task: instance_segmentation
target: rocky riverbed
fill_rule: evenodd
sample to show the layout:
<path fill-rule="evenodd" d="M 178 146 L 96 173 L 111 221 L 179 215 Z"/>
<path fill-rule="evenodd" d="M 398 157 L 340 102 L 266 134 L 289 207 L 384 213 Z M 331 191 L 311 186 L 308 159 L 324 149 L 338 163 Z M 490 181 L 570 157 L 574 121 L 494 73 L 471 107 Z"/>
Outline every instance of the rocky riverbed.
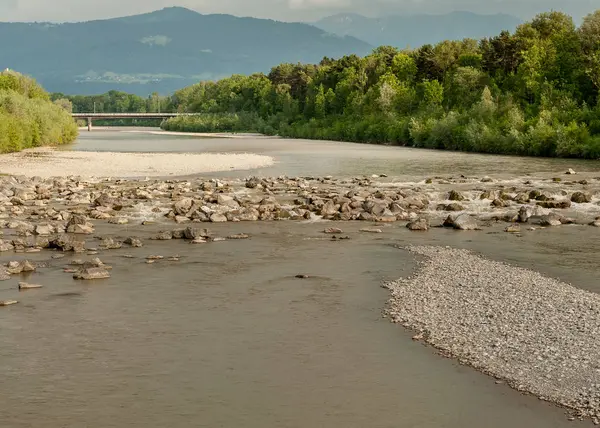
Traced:
<path fill-rule="evenodd" d="M 82 259 L 72 261 L 64 270 L 80 281 L 92 281 L 110 277 L 113 271 L 98 258 L 105 251 L 127 248 L 132 253 L 149 242 L 180 240 L 197 246 L 225 240 L 238 241 L 251 237 L 242 231 L 214 234 L 210 224 L 283 221 L 313 223 L 331 220 L 365 223 L 359 230 L 376 238 L 387 227 L 407 227 L 417 240 L 432 227 L 457 229 L 457 233 L 481 233 L 500 224 L 507 234 L 545 233 L 543 229 L 575 223 L 589 227 L 590 233 L 598 233 L 600 222 L 600 178 L 567 171 L 552 177 L 527 177 L 503 180 L 487 177 L 448 176 L 432 177 L 419 182 L 407 182 L 379 175 L 341 178 L 333 177 L 249 177 L 245 179 L 124 179 L 67 177 L 55 178 L 12 176 L 0 177 L 0 218 L 4 232 L 0 245 L 4 256 L 52 251 L 52 258 L 59 260 L 65 251 L 81 254 Z M 417 336 L 467 363 L 510 382 L 512 386 L 577 410 L 577 415 L 598 418 L 598 382 L 587 383 L 579 374 L 591 380 L 597 348 L 592 344 L 596 330 L 596 295 L 582 292 L 534 273 L 488 262 L 462 251 L 432 249 L 413 250 L 432 259 L 414 279 L 389 285 L 393 294 L 389 315 L 392 319 L 420 332 Z M 0 269 L 0 279 L 6 280 L 22 273 L 44 268 L 44 264 L 13 260 Z M 319 223 L 322 239 L 337 240 L 347 238 L 342 229 Z M 136 226 L 136 233 L 128 236 L 112 236 L 111 227 L 121 233 L 127 224 Z M 161 253 L 145 257 L 149 265 L 166 258 Z M 469 314 L 464 302 L 481 309 Z M 154 225 L 145 233 L 138 233 L 142 225 Z M 177 263 L 178 255 L 169 255 L 166 260 Z M 23 291 L 38 285 L 23 283 Z M 12 306 L 16 300 L 2 301 Z"/>

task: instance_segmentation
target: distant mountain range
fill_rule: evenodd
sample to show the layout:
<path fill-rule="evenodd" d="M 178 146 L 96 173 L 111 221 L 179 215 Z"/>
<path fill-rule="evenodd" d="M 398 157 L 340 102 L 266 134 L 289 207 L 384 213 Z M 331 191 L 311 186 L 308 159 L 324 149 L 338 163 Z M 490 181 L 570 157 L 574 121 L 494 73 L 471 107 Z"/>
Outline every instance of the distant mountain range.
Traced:
<path fill-rule="evenodd" d="M 279 22 L 265 19 L 240 18 L 229 15 L 203 15 L 185 8 L 173 7 L 146 14 L 122 18 L 76 23 L 55 24 L 45 23 L 0 23 L 0 69 L 10 68 L 33 76 L 50 91 L 74 94 L 102 93 L 114 88 L 145 96 L 153 92 L 167 93 L 203 79 L 214 79 L 238 73 L 268 72 L 272 66 L 285 62 L 319 62 L 324 56 L 337 57 L 352 53 L 368 54 L 374 46 L 350 36 L 336 36 L 308 24 Z"/>
<path fill-rule="evenodd" d="M 467 38 L 479 39 L 496 35 L 503 30 L 513 31 L 522 21 L 518 18 L 507 14 L 482 15 L 469 12 L 453 12 L 448 14 L 438 15 L 420 15 L 390 16 L 379 18 L 369 18 L 355 14 L 340 14 L 331 16 L 318 21 L 314 25 L 328 32 L 342 36 L 353 36 L 375 46 L 390 45 L 402 48 L 410 47 L 415 48 L 429 43 L 434 44 L 442 40 L 451 40 Z"/>
<path fill-rule="evenodd" d="M 216 79 L 236 73 L 268 72 L 272 66 L 285 62 L 302 62 L 317 63 L 325 56 L 334 58 L 353 53 L 360 55 L 368 54 L 376 45 L 388 44 L 403 47 L 434 43 L 444 39 L 491 36 L 504 29 L 512 30 L 519 23 L 519 19 L 506 15 L 481 15 L 459 12 L 441 16 L 423 15 L 408 17 L 401 16 L 373 19 L 357 15 L 335 15 L 313 24 L 281 22 L 254 18 L 240 18 L 229 15 L 204 15 L 185 8 L 173 7 L 145 14 L 121 18 L 75 23 L 0 23 L 0 70 L 9 68 L 34 76 L 48 91 L 72 94 L 96 94 L 115 89 L 146 96 L 153 92 L 165 94 L 204 79 Z"/>

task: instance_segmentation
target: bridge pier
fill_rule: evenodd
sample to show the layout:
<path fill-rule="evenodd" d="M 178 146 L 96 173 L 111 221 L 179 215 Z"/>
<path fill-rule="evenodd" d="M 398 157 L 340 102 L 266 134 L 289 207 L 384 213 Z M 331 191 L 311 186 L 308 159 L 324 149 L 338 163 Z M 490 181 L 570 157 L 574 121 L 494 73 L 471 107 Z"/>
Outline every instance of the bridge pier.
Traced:
<path fill-rule="evenodd" d="M 92 119 L 93 118 L 89 117 L 87 119 L 87 124 L 88 132 L 91 132 L 92 130 Z"/>

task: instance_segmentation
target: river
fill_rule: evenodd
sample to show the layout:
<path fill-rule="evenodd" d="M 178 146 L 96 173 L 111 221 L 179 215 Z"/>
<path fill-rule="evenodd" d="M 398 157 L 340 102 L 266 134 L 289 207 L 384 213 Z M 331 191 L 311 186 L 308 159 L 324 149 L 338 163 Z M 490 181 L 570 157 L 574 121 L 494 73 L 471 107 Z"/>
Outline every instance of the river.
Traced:
<path fill-rule="evenodd" d="M 192 246 L 176 241 L 162 242 L 150 241 L 129 260 L 130 248 L 101 253 L 102 261 L 113 266 L 112 278 L 88 286 L 74 281 L 61 270 L 73 257 L 55 260 L 42 253 L 30 257 L 51 264 L 30 280 L 43 283 L 45 288 L 27 293 L 27 304 L 0 310 L 0 360 L 3 370 L 0 395 L 3 428 L 210 427 L 352 427 L 361 428 L 424 427 L 517 427 L 540 428 L 574 426 L 559 408 L 513 390 L 480 373 L 437 355 L 435 351 L 411 340 L 412 334 L 380 316 L 388 295 L 380 283 L 410 274 L 416 267 L 414 258 L 395 246 L 418 243 L 469 248 L 491 258 L 535 269 L 598 293 L 597 268 L 600 240 L 591 240 L 589 227 L 571 226 L 518 237 L 493 229 L 469 234 L 437 229 L 418 236 L 392 224 L 377 236 L 358 233 L 360 222 L 338 224 L 354 239 L 347 241 L 320 240 L 323 223 L 276 222 L 210 225 L 219 234 L 250 233 L 252 240 Z M 340 143 L 255 138 L 239 139 L 198 138 L 101 131 L 83 134 L 71 150 L 252 152 L 274 156 L 276 165 L 250 173 L 258 175 L 340 175 L 383 174 L 410 180 L 435 175 L 477 174 L 504 177 L 557 174 L 570 167 L 579 171 L 600 172 L 599 162 L 486 156 Z M 135 225 L 97 227 L 98 234 L 147 236 L 153 227 Z M 181 255 L 181 261 L 146 264 L 144 258 L 150 254 Z M 299 272 L 312 276 L 304 281 L 294 278 Z M 245 172 L 227 172 L 227 176 L 249 175 Z M 15 284 L 4 282 L 0 287 L 6 289 Z M 2 262 L 16 257 L 3 254 Z"/>

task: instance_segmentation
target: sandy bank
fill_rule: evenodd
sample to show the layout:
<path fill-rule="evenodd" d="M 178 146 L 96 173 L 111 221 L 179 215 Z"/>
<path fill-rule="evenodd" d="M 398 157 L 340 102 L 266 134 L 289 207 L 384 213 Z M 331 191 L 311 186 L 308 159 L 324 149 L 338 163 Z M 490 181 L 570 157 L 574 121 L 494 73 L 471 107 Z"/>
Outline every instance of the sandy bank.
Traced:
<path fill-rule="evenodd" d="M 179 176 L 210 172 L 253 169 L 273 165 L 273 158 L 266 156 L 250 154 L 178 153 L 134 153 L 57 151 L 49 148 L 40 148 L 9 154 L 0 155 L 0 173 L 14 175 L 19 175 L 47 177 L 76 175 L 86 177 L 146 177 Z"/>
<path fill-rule="evenodd" d="M 426 341 L 451 356 L 484 372 L 506 380 L 513 387 L 575 410 L 577 416 L 592 417 L 596 424 L 600 415 L 600 370 L 598 364 L 600 357 L 600 296 L 580 289 L 532 271 L 485 259 L 467 251 L 440 247 L 409 247 L 412 252 L 426 257 L 417 275 L 389 284 L 392 293 L 389 314 L 393 321 L 420 332 L 415 338 Z"/>

